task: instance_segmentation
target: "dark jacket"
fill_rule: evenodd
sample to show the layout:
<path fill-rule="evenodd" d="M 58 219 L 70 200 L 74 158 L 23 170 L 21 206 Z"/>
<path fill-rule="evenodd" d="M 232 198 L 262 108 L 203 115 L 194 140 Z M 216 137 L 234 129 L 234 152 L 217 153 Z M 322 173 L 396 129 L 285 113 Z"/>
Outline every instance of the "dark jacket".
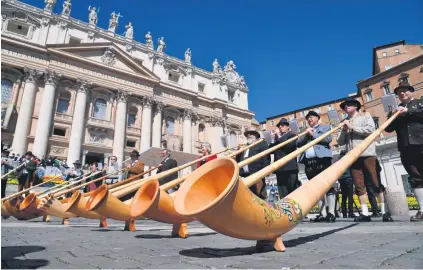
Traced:
<path fill-rule="evenodd" d="M 408 111 L 404 114 L 397 117 L 385 130 L 387 132 L 391 132 L 396 131 L 397 135 L 397 143 L 399 151 L 406 150 L 404 149 L 410 145 L 423 145 L 423 99 L 414 99 L 406 105 L 401 103 L 399 106 L 407 107 Z"/>
<path fill-rule="evenodd" d="M 296 141 L 294 139 L 294 141 L 280 148 L 274 152 L 274 160 L 275 162 L 280 159 L 281 159 L 291 153 L 297 149 L 296 145 Z M 277 170 L 274 172 L 281 172 L 291 170 L 298 170 L 297 158 L 294 158 L 283 166 L 281 167 Z M 291 138 L 295 137 L 296 136 L 293 132 L 289 131 L 276 138 L 274 143 L 273 143 L 268 147 L 272 147 L 284 142 Z"/>
<path fill-rule="evenodd" d="M 244 158 L 245 152 L 245 151 L 240 154 L 236 155 L 236 160 L 238 163 L 246 159 L 264 151 L 268 149 L 268 148 L 267 144 L 263 141 L 262 142 L 250 148 L 249 147 L 249 152 L 248 157 Z M 248 165 L 249 174 L 252 174 L 256 172 L 269 165 L 270 163 L 270 155 L 266 155 L 266 156 L 255 161 L 249 164 Z M 244 173 L 242 168 L 240 168 L 240 169 L 240 174 Z"/>
<path fill-rule="evenodd" d="M 169 158 L 163 163 L 162 162 L 162 166 L 158 168 L 157 173 L 163 172 L 169 170 L 178 166 L 177 162 L 175 159 Z M 178 178 L 178 172 L 176 172 L 174 173 L 159 179 L 160 184 L 164 184 L 169 182 L 177 178 Z"/>

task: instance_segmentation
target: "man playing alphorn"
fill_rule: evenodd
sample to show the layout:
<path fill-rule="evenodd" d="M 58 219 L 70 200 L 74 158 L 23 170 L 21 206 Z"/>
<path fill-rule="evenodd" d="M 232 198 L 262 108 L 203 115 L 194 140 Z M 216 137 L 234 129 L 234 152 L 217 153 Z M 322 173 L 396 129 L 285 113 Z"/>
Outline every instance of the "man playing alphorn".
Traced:
<path fill-rule="evenodd" d="M 384 131 L 391 132 L 396 131 L 397 135 L 397 142 L 401 157 L 401 161 L 404 167 L 410 176 L 410 184 L 414 191 L 415 196 L 420 208 L 423 209 L 423 99 L 418 100 L 414 98 L 414 88 L 406 82 L 401 82 L 394 92 L 398 97 L 401 102 L 399 105 L 398 109 L 401 113 Z M 411 221 L 423 221 L 423 211 L 419 210 L 414 217 L 411 217 Z M 388 116 L 388 118 L 392 115 L 392 111 Z"/>
<path fill-rule="evenodd" d="M 384 197 L 385 188 L 381 183 L 380 175 L 377 168 L 376 146 L 374 141 L 351 166 L 351 172 L 360 202 L 362 211 L 359 217 L 355 218 L 354 221 L 359 222 L 366 222 L 371 221 L 366 200 L 366 191 L 364 173 L 368 173 L 371 179 L 380 204 L 384 222 L 389 222 L 393 220 L 387 210 Z M 350 151 L 355 147 L 362 143 L 364 139 L 375 131 L 375 124 L 371 115 L 367 112 L 363 113 L 359 112 L 361 105 L 358 101 L 352 98 L 347 99 L 339 105 L 348 115 L 347 119 L 343 123 L 343 127 L 338 137 L 338 145 L 346 145 L 346 150 Z"/>
<path fill-rule="evenodd" d="M 330 144 L 333 136 L 329 135 L 319 143 L 309 148 L 299 157 L 299 162 L 305 164 L 305 173 L 308 179 L 310 180 L 332 165 L 332 153 L 330 149 Z M 307 135 L 300 137 L 297 141 L 297 146 L 300 147 L 319 137 L 330 130 L 330 126 L 319 124 L 320 116 L 314 111 L 309 111 L 305 118 L 310 126 L 307 130 Z M 314 219 L 311 221 L 318 222 L 324 221 L 331 222 L 335 222 L 336 220 L 335 214 L 336 194 L 334 187 L 333 186 L 318 203 L 320 214 Z M 329 205 L 329 213 L 326 213 L 326 206 Z"/>

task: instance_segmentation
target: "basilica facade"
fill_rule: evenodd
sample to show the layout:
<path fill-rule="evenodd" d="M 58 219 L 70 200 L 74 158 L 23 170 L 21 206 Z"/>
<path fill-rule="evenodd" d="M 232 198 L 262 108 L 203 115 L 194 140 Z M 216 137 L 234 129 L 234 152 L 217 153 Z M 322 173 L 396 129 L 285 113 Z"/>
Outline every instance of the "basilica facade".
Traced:
<path fill-rule="evenodd" d="M 71 5 L 69 0 L 64 1 L 61 14 L 52 13 L 56 1 L 47 1 L 44 10 L 16 1 L 2 0 L 1 52 L 2 104 L 2 140 L 13 153 L 22 155 L 29 149 L 39 158 L 50 155 L 66 160 L 71 165 L 76 159 L 88 164 L 93 161 L 104 162 L 113 154 L 121 161 L 135 149 L 141 153 L 152 147 L 168 148 L 189 153 L 198 153 L 201 143 L 208 142 L 214 152 L 222 149 L 222 137 L 232 146 L 242 141 L 244 128 L 249 127 L 254 114 L 248 110 L 248 89 L 243 76 L 238 75 L 234 61 L 229 61 L 222 69 L 217 59 L 210 60 L 213 70 L 209 71 L 193 66 L 191 62 L 191 49 L 187 49 L 183 60 L 166 55 L 166 43 L 162 36 L 155 45 L 151 33 L 146 31 L 144 43 L 133 40 L 134 26 L 128 21 L 123 35 L 114 33 L 121 14 L 111 13 L 108 30 L 97 27 L 97 15 L 95 7 L 88 7 L 87 23 L 71 17 Z"/>

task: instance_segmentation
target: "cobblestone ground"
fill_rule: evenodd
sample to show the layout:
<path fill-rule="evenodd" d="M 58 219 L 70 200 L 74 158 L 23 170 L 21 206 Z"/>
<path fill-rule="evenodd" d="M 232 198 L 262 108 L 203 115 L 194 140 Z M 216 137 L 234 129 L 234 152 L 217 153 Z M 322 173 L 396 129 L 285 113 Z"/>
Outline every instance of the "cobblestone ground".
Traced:
<path fill-rule="evenodd" d="M 61 225 L 59 219 L 54 218 L 47 224 L 40 219 L 29 221 L 18 221 L 13 218 L 2 220 L 2 233 L 1 237 L 2 251 L 1 256 L 2 268 L 180 268 L 299 268 L 423 268 L 423 224 L 405 222 L 383 223 L 380 219 L 364 224 L 357 224 L 347 219 L 340 219 L 335 223 L 320 224 L 304 222 L 283 237 L 287 250 L 283 252 L 268 251 L 257 253 L 254 247 L 256 242 L 235 239 L 216 233 L 197 222 L 189 223 L 190 237 L 186 239 L 172 238 L 170 225 L 147 220 L 136 221 L 137 232 L 123 232 L 123 222 L 109 220 L 108 228 L 98 228 L 97 221 L 78 218 L 71 219 L 69 226 Z"/>

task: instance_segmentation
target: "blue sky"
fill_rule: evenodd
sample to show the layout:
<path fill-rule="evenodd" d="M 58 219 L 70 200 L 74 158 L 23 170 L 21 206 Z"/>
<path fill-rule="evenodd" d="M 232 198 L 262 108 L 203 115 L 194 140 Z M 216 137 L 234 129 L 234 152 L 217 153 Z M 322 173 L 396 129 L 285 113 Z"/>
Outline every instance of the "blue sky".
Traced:
<path fill-rule="evenodd" d="M 417 0 L 398 1 L 388 0 L 353 0 L 349 1 L 329 0 L 292 1 L 222 0 L 209 1 L 193 0 L 116 1 L 108 0 L 73 0 L 71 16 L 88 22 L 88 6 L 101 6 L 98 26 L 107 29 L 110 12 L 115 11 L 121 13 L 120 24 L 116 32 L 122 34 L 127 21 L 131 21 L 134 27 L 134 38 L 144 43 L 146 31 L 151 31 L 156 46 L 158 37 L 164 36 L 167 47 L 165 53 L 183 59 L 186 48 L 191 47 L 193 64 L 211 71 L 214 58 L 218 58 L 222 68 L 227 61 L 232 59 L 237 66 L 237 71 L 244 76 L 249 89 L 249 109 L 256 113 L 256 119 L 262 121 L 267 117 L 345 96 L 356 91 L 356 82 L 372 75 L 372 47 L 405 39 L 407 43 L 423 43 L 423 1 Z M 44 7 L 44 0 L 25 0 L 24 2 L 40 7 Z M 59 0 L 54 11 L 59 14 L 64 0 Z"/>

